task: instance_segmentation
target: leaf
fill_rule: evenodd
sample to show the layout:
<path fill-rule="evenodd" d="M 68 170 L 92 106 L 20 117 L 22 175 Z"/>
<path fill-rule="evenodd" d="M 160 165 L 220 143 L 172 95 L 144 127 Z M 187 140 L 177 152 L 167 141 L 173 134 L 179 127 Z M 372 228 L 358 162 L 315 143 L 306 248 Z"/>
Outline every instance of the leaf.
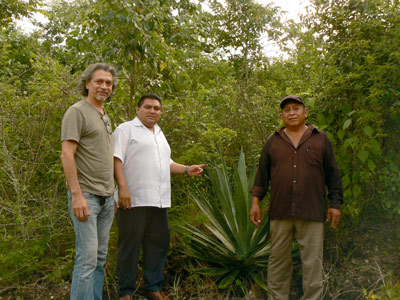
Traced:
<path fill-rule="evenodd" d="M 376 165 L 373 160 L 369 159 L 367 163 L 368 168 L 373 172 L 375 171 L 376 167 Z"/>
<path fill-rule="evenodd" d="M 351 109 L 352 109 L 351 105 L 350 105 L 347 103 L 345 103 L 343 107 L 344 111 L 348 113 L 351 113 Z"/>
<path fill-rule="evenodd" d="M 340 140 L 343 140 L 345 134 L 344 130 L 340 129 L 337 133 L 337 137 L 338 136 Z"/>
<path fill-rule="evenodd" d="M 261 279 L 259 275 L 255 273 L 250 273 L 250 277 L 252 278 L 255 283 L 267 292 L 268 292 L 269 294 L 270 290 L 265 282 Z"/>
<path fill-rule="evenodd" d="M 333 142 L 335 140 L 334 135 L 329 132 L 330 131 L 325 131 L 326 134 L 331 142 Z"/>
<path fill-rule="evenodd" d="M 234 270 L 222 279 L 218 285 L 219 288 L 224 289 L 231 285 L 237 277 L 239 275 L 240 271 L 241 270 L 237 269 L 235 270 Z"/>
<path fill-rule="evenodd" d="M 373 154 L 377 155 L 381 155 L 381 147 L 379 142 L 375 139 L 371 141 L 370 148 L 372 150 Z"/>
<path fill-rule="evenodd" d="M 167 63 L 166 62 L 162 62 L 161 64 L 160 62 L 160 71 L 162 71 L 167 67 Z"/>
<path fill-rule="evenodd" d="M 329 127 L 329 125 L 320 125 L 319 124 L 318 129 L 323 130 L 324 130 L 324 129 Z"/>
<path fill-rule="evenodd" d="M 369 137 L 372 137 L 374 131 L 372 127 L 368 126 L 367 126 L 363 128 L 363 132 Z"/>
<path fill-rule="evenodd" d="M 353 110 L 347 113 L 349 114 L 346 115 L 351 116 L 357 112 L 356 110 Z"/>
<path fill-rule="evenodd" d="M 343 130 L 345 130 L 352 124 L 352 120 L 351 119 L 347 119 L 344 123 L 343 126 Z"/>
<path fill-rule="evenodd" d="M 357 184 L 355 184 L 352 188 L 352 192 L 353 196 L 357 198 L 361 193 L 361 187 Z"/>
<path fill-rule="evenodd" d="M 355 141 L 354 137 L 350 137 L 352 138 L 347 138 L 344 143 L 344 145 L 343 145 L 345 149 L 349 146 L 354 149 Z"/>
<path fill-rule="evenodd" d="M 326 120 L 324 115 L 322 114 L 317 114 L 316 119 L 317 117 L 318 124 L 320 128 L 321 126 L 322 125 L 326 125 Z"/>
<path fill-rule="evenodd" d="M 369 155 L 369 153 L 365 150 L 361 150 L 357 155 L 357 156 L 362 162 L 363 163 L 365 162 Z"/>
<path fill-rule="evenodd" d="M 231 269 L 225 268 L 205 268 L 201 269 L 196 271 L 196 272 L 204 275 L 211 276 L 221 276 L 226 274 L 231 271 Z"/>
<path fill-rule="evenodd" d="M 346 175 L 342 177 L 342 184 L 344 189 L 347 188 L 350 183 L 350 178 L 348 174 L 346 174 Z"/>

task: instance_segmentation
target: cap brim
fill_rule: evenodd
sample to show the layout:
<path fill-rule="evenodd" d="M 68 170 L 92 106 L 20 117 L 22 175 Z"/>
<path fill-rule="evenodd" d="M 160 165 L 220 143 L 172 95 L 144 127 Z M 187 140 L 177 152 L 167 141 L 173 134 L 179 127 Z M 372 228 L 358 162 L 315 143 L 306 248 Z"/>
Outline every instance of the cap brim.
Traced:
<path fill-rule="evenodd" d="M 280 108 L 283 108 L 287 103 L 292 102 L 296 102 L 300 104 L 304 105 L 304 103 L 301 99 L 295 98 L 287 97 L 283 99 L 280 104 Z"/>

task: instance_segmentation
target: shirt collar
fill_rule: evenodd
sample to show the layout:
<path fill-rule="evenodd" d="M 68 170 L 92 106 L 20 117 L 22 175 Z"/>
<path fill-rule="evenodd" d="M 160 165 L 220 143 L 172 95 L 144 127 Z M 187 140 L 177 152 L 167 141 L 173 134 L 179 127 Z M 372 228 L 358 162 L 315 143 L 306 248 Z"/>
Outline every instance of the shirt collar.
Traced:
<path fill-rule="evenodd" d="M 310 124 L 306 124 L 307 128 L 313 132 L 311 133 L 319 133 L 319 131 L 314 125 Z M 279 128 L 279 129 L 275 131 L 275 134 L 282 135 L 284 131 L 285 127 L 283 127 Z"/>
<path fill-rule="evenodd" d="M 144 127 L 142 128 L 148 129 L 140 120 L 138 117 L 135 117 L 133 120 L 133 125 L 137 127 Z M 154 127 L 154 134 L 156 134 L 161 131 L 160 127 L 157 125 L 159 124 L 155 124 Z"/>

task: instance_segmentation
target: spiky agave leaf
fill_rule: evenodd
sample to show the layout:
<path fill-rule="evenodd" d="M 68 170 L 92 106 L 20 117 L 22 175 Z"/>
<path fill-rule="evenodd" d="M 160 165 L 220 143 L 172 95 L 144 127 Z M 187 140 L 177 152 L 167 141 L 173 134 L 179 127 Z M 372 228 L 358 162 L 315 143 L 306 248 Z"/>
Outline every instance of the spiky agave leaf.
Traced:
<path fill-rule="evenodd" d="M 256 284 L 265 290 L 265 291 L 270 292 L 270 291 L 266 283 L 262 280 L 258 274 L 254 273 L 250 273 L 250 276 Z"/>
<path fill-rule="evenodd" d="M 225 276 L 222 279 L 218 285 L 218 287 L 222 289 L 226 288 L 232 284 L 238 276 L 240 272 L 240 270 L 236 269 L 234 269 Z"/>
<path fill-rule="evenodd" d="M 267 217 L 263 218 L 261 224 L 257 227 L 250 222 L 248 215 L 251 203 L 252 196 L 250 192 L 256 171 L 256 166 L 254 165 L 248 178 L 246 173 L 245 158 L 242 150 L 233 178 L 233 190 L 229 178 L 228 169 L 223 158 L 221 166 L 215 165 L 214 170 L 209 170 L 208 172 L 216 197 L 210 197 L 197 189 L 199 197 L 192 194 L 194 200 L 211 223 L 205 225 L 207 232 L 188 224 L 182 227 L 185 234 L 191 238 L 187 254 L 209 264 L 208 268 L 202 268 L 199 272 L 212 276 L 220 277 L 219 288 L 225 288 L 232 284 L 237 277 L 249 278 L 265 290 L 266 286 L 257 274 L 267 263 L 270 246 L 268 239 L 269 222 Z"/>
<path fill-rule="evenodd" d="M 193 198 L 199 207 L 207 217 L 211 223 L 214 227 L 216 231 L 218 231 L 219 235 L 223 236 L 224 240 L 232 242 L 234 236 L 230 229 L 229 225 L 227 224 L 226 219 L 223 214 L 220 208 L 216 206 L 217 201 L 208 201 L 208 199 L 204 198 L 201 200 L 194 196 Z"/>
<path fill-rule="evenodd" d="M 208 276 L 213 276 L 211 277 L 217 276 L 221 276 L 225 275 L 231 271 L 231 269 L 229 268 L 215 268 L 209 267 L 211 268 L 203 268 L 199 270 L 195 271 L 198 273 Z"/>

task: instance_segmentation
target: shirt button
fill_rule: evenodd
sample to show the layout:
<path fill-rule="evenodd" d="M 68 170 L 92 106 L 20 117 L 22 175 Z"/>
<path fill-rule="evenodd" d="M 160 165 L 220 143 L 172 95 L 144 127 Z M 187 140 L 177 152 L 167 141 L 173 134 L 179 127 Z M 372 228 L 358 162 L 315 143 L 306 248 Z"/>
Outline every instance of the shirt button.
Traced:
<path fill-rule="evenodd" d="M 293 183 L 296 183 L 296 180 L 293 180 Z"/>
<path fill-rule="evenodd" d="M 296 165 L 292 166 L 295 168 L 296 168 Z"/>
<path fill-rule="evenodd" d="M 297 154 L 297 151 L 294 151 L 295 154 Z"/>

